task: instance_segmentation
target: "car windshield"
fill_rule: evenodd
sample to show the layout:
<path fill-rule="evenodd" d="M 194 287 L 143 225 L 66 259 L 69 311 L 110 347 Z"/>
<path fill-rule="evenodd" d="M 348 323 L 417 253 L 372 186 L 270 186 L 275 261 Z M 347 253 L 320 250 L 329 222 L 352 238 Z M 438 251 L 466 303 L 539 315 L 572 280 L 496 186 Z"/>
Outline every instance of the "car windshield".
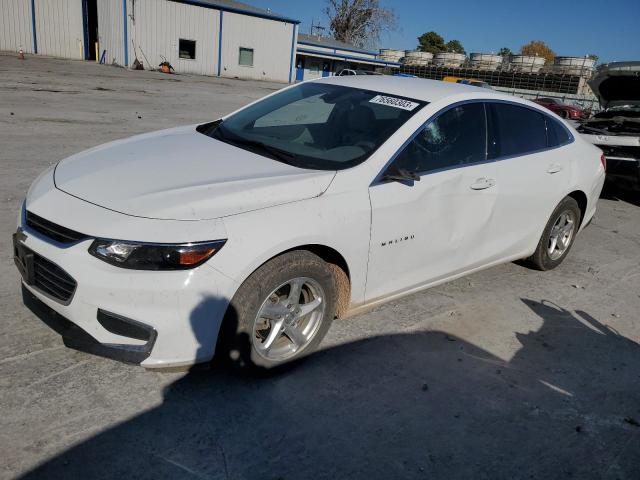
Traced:
<path fill-rule="evenodd" d="M 323 83 L 309 82 L 280 92 L 242 110 L 224 120 L 199 126 L 198 131 L 220 141 L 302 168 L 328 170 L 339 170 L 351 167 L 364 161 L 401 126 L 427 102 L 371 91 Z"/>

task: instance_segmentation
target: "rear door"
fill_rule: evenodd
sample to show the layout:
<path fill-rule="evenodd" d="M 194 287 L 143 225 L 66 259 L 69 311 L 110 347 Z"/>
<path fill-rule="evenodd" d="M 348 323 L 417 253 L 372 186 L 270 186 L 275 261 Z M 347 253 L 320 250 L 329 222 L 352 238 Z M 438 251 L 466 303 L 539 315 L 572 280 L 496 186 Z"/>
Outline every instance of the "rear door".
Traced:
<path fill-rule="evenodd" d="M 497 252 L 496 259 L 515 256 L 535 247 L 549 216 L 567 191 L 571 174 L 571 161 L 562 147 L 571 140 L 571 136 L 559 121 L 535 109 L 526 106 L 504 102 L 491 102 L 487 104 L 489 141 L 488 157 L 495 159 L 495 177 L 499 196 L 491 226 L 492 232 L 493 250 Z"/>
<path fill-rule="evenodd" d="M 370 301 L 448 277 L 482 264 L 495 253 L 487 249 L 492 232 L 488 228 L 492 218 L 497 192 L 494 176 L 494 163 L 486 160 L 487 141 L 485 106 L 477 102 L 455 106 L 444 111 L 428 122 L 405 146 L 369 190 L 372 209 L 372 223 L 366 299 Z M 385 178 L 385 174 L 393 174 L 398 178 L 407 173 L 417 175 L 419 180 L 392 181 Z"/>

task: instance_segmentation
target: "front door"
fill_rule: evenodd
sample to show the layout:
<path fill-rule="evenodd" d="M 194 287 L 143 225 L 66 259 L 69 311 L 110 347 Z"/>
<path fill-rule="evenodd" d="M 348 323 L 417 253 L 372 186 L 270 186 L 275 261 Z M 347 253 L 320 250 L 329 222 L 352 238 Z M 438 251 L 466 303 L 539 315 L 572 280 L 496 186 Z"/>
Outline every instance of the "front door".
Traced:
<path fill-rule="evenodd" d="M 497 200 L 495 176 L 495 162 L 487 161 L 487 144 L 485 108 L 483 103 L 470 103 L 452 107 L 431 120 L 398 155 L 381 176 L 369 189 L 372 211 L 372 222 L 366 300 L 371 301 L 381 297 L 401 292 L 446 278 L 481 265 L 494 254 L 488 241 L 492 234 L 489 227 Z M 407 177 L 418 175 L 419 181 Z"/>

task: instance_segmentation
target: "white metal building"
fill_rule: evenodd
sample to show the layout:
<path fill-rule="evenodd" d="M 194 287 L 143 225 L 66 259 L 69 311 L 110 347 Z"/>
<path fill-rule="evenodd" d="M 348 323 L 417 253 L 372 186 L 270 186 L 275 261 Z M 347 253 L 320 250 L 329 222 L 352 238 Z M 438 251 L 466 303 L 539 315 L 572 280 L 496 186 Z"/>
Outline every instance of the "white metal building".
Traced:
<path fill-rule="evenodd" d="M 232 0 L 0 0 L 0 50 L 19 51 L 77 59 L 97 60 L 103 63 L 131 67 L 136 59 L 147 68 L 156 68 L 165 59 L 173 66 L 176 72 L 289 82 L 293 81 L 293 75 L 298 21 Z"/>
<path fill-rule="evenodd" d="M 399 63 L 381 60 L 376 52 L 357 48 L 352 45 L 329 38 L 304 34 L 299 34 L 297 40 L 296 71 L 295 80 L 299 81 L 334 75 L 344 69 L 365 70 L 373 70 L 377 67 L 400 67 Z"/>
<path fill-rule="evenodd" d="M 36 53 L 67 58 L 80 59 L 84 58 L 84 43 L 83 4 L 82 0 L 0 0 L 0 50 L 17 51 L 22 50 L 26 53 Z"/>

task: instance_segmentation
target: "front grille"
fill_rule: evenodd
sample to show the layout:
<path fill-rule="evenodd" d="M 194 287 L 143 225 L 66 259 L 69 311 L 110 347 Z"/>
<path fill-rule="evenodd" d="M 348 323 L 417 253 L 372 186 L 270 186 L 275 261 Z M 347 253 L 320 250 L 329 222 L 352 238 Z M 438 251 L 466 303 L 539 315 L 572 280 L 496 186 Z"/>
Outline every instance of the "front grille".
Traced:
<path fill-rule="evenodd" d="M 44 293 L 64 303 L 69 302 L 75 291 L 77 284 L 73 278 L 57 265 L 32 251 L 34 257 L 33 262 L 34 271 L 33 286 L 37 288 Z"/>
<path fill-rule="evenodd" d="M 26 214 L 26 223 L 28 227 L 45 236 L 59 243 L 68 244 L 74 243 L 89 238 L 89 236 L 72 230 L 54 223 L 27 211 Z"/>

